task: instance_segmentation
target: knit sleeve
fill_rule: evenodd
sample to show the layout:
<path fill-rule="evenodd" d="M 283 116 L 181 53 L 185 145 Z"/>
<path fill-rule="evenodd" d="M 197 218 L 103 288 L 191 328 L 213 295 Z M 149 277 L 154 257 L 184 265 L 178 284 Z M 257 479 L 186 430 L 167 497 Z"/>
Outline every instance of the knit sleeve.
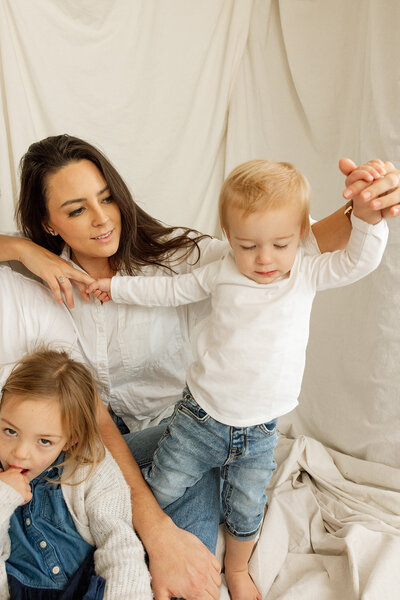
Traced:
<path fill-rule="evenodd" d="M 17 507 L 22 503 L 23 499 L 21 495 L 9 485 L 1 481 L 0 482 L 0 600 L 8 600 L 9 596 L 7 576 L 5 564 L 10 554 L 10 541 L 8 533 L 10 518 Z"/>
<path fill-rule="evenodd" d="M 96 548 L 94 556 L 96 573 L 106 579 L 106 584 L 104 600 L 119 600 L 123 598 L 133 598 L 137 600 L 151 600 L 153 597 L 150 584 L 150 575 L 145 562 L 143 547 L 132 526 L 132 517 L 130 495 L 130 491 L 119 468 L 112 457 L 107 453 L 106 457 L 98 466 L 92 477 L 85 496 L 85 507 L 90 529 Z"/>

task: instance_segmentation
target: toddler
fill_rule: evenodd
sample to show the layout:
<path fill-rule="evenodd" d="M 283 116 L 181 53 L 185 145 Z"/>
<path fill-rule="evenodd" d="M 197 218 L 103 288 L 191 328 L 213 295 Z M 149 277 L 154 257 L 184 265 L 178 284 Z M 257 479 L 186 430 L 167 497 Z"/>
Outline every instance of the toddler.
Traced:
<path fill-rule="evenodd" d="M 97 393 L 93 378 L 83 365 L 70 359 L 66 353 L 47 350 L 40 350 L 21 359 L 10 374 L 2 390 L 0 408 L 0 598 L 18 600 L 90 600 L 130 598 L 145 600 L 153 598 L 143 549 L 132 527 L 130 491 L 117 465 L 101 443 L 96 422 Z"/>
<path fill-rule="evenodd" d="M 265 490 L 276 465 L 273 456 L 277 438 L 277 418 L 295 408 L 300 390 L 305 361 L 311 307 L 316 291 L 349 284 L 365 276 L 379 265 L 387 239 L 386 222 L 375 215 L 376 223 L 368 223 L 352 215 L 352 233 L 346 250 L 310 256 L 304 254 L 300 242 L 309 232 L 309 186 L 303 175 L 290 164 L 254 159 L 239 166 L 229 175 L 222 188 L 219 205 L 221 226 L 230 244 L 230 249 L 222 259 L 186 274 L 170 277 L 117 277 L 92 283 L 87 290 L 101 299 L 152 306 L 172 306 L 199 301 L 211 295 L 211 312 L 196 341 L 196 355 L 187 372 L 187 385 L 155 453 L 153 464 L 144 474 L 162 508 L 172 503 L 213 467 L 220 467 L 223 481 L 222 500 L 226 533 L 225 576 L 232 600 L 262 600 L 248 572 L 248 561 L 261 524 L 266 501 Z"/>

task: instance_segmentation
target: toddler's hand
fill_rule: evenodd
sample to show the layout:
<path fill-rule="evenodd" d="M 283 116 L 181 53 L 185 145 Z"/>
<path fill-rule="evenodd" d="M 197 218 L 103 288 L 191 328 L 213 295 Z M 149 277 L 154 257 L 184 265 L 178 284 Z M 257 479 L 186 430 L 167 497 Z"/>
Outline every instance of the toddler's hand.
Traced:
<path fill-rule="evenodd" d="M 30 486 L 26 479 L 22 474 L 20 469 L 10 468 L 5 471 L 0 470 L 0 480 L 7 484 L 23 496 L 24 500 L 21 504 L 25 504 L 29 502 L 32 498 L 32 494 Z"/>
<path fill-rule="evenodd" d="M 86 293 L 89 294 L 91 293 L 102 302 L 107 302 L 111 300 L 111 291 L 110 293 L 111 285 L 111 278 L 102 278 L 104 279 L 99 279 L 90 284 L 86 289 Z"/>

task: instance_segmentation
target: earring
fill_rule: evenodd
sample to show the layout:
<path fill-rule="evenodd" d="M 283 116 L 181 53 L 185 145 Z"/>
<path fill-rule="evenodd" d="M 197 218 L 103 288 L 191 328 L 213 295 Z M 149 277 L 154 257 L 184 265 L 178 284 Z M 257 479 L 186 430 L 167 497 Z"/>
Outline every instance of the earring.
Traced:
<path fill-rule="evenodd" d="M 49 228 L 48 229 L 48 233 L 53 236 L 56 236 L 57 235 L 55 231 L 53 229 Z"/>

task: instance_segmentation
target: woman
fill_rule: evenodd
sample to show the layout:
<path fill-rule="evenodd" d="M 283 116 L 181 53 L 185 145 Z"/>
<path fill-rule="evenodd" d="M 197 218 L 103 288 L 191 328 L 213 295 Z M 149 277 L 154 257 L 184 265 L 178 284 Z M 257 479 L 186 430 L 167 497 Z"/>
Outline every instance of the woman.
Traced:
<path fill-rule="evenodd" d="M 94 279 L 107 277 L 117 272 L 172 275 L 214 260 L 225 250 L 225 244 L 193 231 L 165 227 L 148 215 L 134 203 L 125 185 L 116 171 L 99 151 L 83 141 L 69 136 L 55 136 L 32 145 L 22 160 L 20 200 L 17 213 L 20 226 L 27 239 L 2 237 L 0 241 L 0 260 L 20 260 L 29 269 L 48 283 L 57 301 L 61 303 L 63 293 L 83 342 L 88 359 L 95 367 L 102 386 L 102 397 L 127 424 L 131 432 L 125 437 L 140 467 L 148 464 L 159 437 L 165 430 L 164 418 L 168 416 L 182 389 L 185 371 L 190 359 L 190 332 L 207 307 L 151 309 L 105 303 L 75 295 L 75 308 L 70 279 L 83 287 Z M 99 420 L 103 438 L 119 463 L 132 490 L 135 526 L 149 554 L 155 597 L 162 598 L 178 595 L 188 598 L 218 598 L 219 564 L 199 541 L 186 531 L 194 533 L 210 548 L 214 550 L 219 517 L 218 478 L 211 472 L 181 499 L 169 507 L 169 514 L 182 529 L 178 529 L 159 508 L 143 480 L 136 464 L 104 409 Z M 350 231 L 350 224 L 342 208 L 313 227 L 320 250 L 344 246 Z M 374 177 L 393 166 L 375 161 L 356 171 L 352 162 L 346 161 L 340 167 L 349 175 L 350 193 L 358 194 L 368 182 L 360 180 Z M 389 174 L 371 184 L 368 203 L 358 196 L 355 200 L 371 211 L 371 200 L 395 186 L 397 175 Z M 399 194 L 397 190 L 380 199 L 382 209 L 391 214 L 398 209 Z"/>

